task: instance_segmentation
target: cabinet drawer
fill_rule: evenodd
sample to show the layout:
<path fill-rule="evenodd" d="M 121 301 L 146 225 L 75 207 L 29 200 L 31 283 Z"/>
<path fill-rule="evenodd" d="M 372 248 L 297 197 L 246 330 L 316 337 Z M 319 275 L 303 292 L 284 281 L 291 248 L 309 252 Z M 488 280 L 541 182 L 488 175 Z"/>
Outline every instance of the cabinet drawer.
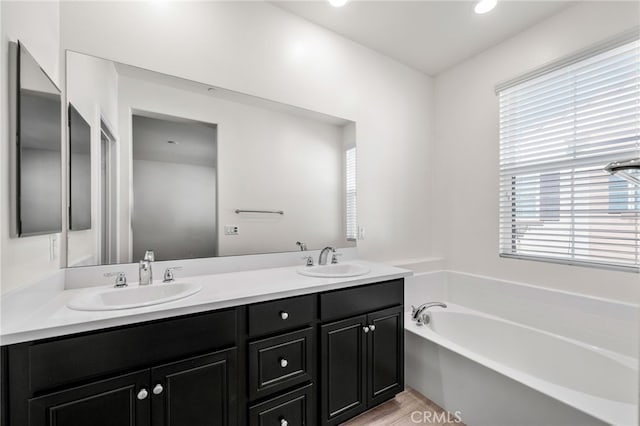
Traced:
<path fill-rule="evenodd" d="M 315 318 L 316 308 L 316 295 L 307 295 L 284 299 L 249 305 L 248 310 L 249 336 L 254 337 L 286 330 L 306 325 L 312 322 Z"/>
<path fill-rule="evenodd" d="M 236 337 L 236 310 L 227 310 L 199 315 L 175 318 L 167 320 L 98 332 L 28 345 L 25 349 L 27 353 L 22 359 L 28 359 L 29 379 L 29 390 L 33 393 L 51 388 L 148 366 L 235 345 Z M 14 376 L 14 380 L 21 380 Z"/>
<path fill-rule="evenodd" d="M 255 399 L 304 382 L 312 379 L 314 370 L 313 361 L 314 347 L 313 328 L 309 328 L 275 337 L 256 341 L 249 344 L 249 389 L 250 399 Z"/>
<path fill-rule="evenodd" d="M 314 398 L 313 385 L 309 384 L 301 388 L 254 406 L 250 408 L 249 417 L 249 426 L 311 426 L 315 425 Z"/>
<path fill-rule="evenodd" d="M 393 306 L 403 304 L 404 300 L 404 279 L 399 279 L 376 284 L 368 285 L 352 288 L 327 292 L 320 295 L 320 317 L 322 321 L 345 318 Z"/>

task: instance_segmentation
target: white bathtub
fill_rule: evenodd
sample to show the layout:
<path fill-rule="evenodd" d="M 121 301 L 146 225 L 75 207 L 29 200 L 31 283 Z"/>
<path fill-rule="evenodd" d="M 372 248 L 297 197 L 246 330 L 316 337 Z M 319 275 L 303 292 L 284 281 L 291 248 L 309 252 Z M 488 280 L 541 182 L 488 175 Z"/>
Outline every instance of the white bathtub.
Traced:
<path fill-rule="evenodd" d="M 448 309 L 430 308 L 431 324 L 417 327 L 408 313 L 405 319 L 406 339 L 406 383 L 451 412 L 461 411 L 463 421 L 471 425 L 505 426 L 526 425 L 562 426 L 569 425 L 583 426 L 594 424 L 637 425 L 638 362 L 636 358 L 561 335 L 447 302 Z M 538 315 L 545 316 L 545 310 L 542 305 Z M 431 298 L 419 302 L 436 300 Z"/>

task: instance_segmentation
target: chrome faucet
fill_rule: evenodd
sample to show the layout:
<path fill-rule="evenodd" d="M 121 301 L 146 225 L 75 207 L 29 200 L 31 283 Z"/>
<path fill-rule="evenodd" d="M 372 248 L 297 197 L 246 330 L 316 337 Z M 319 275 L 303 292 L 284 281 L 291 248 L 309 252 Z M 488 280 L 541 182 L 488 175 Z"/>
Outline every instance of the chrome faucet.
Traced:
<path fill-rule="evenodd" d="M 116 279 L 114 287 L 117 288 L 127 287 L 128 286 L 126 276 L 124 272 L 118 272 L 116 278 Z"/>
<path fill-rule="evenodd" d="M 144 258 L 139 263 L 139 285 L 149 285 L 153 283 L 152 263 L 155 259 L 154 251 L 148 249 L 145 253 Z"/>
<path fill-rule="evenodd" d="M 329 253 L 333 253 L 337 250 L 335 248 L 328 246 L 321 250 L 319 257 L 318 264 L 321 265 L 326 265 L 327 263 Z"/>
<path fill-rule="evenodd" d="M 170 268 L 166 268 L 164 272 L 163 283 L 170 283 L 175 281 L 175 276 L 174 271 L 176 270 L 180 270 L 183 268 L 181 267 L 168 267 Z"/>
<path fill-rule="evenodd" d="M 103 274 L 104 277 L 116 277 L 114 287 L 116 288 L 120 288 L 127 287 L 128 285 L 126 276 L 124 272 L 108 272 Z"/>
<path fill-rule="evenodd" d="M 432 307 L 438 307 L 447 308 L 447 304 L 440 302 L 429 302 L 423 304 L 416 308 L 416 307 L 412 305 L 412 320 L 420 326 L 426 324 L 430 323 L 430 318 L 428 314 L 421 315 L 424 311 Z"/>

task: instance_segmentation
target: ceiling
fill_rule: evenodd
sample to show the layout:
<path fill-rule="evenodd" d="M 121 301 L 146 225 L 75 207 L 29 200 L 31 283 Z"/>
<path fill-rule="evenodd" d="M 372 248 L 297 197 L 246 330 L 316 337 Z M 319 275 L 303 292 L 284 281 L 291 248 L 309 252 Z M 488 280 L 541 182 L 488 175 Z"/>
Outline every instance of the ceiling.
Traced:
<path fill-rule="evenodd" d="M 484 15 L 479 15 L 474 12 L 475 1 L 381 1 L 351 0 L 342 8 L 331 7 L 326 0 L 307 1 L 272 1 L 274 5 L 359 43 L 429 75 L 435 75 L 495 45 L 569 6 L 571 1 L 511 1 L 500 0 L 494 10 Z"/>
<path fill-rule="evenodd" d="M 216 163 L 217 141 L 217 133 L 215 127 L 197 122 L 180 119 L 170 119 L 163 116 L 151 117 L 152 113 L 148 116 L 133 115 L 132 121 L 133 127 L 132 135 L 133 139 L 133 159 L 193 165 L 208 167 L 215 167 Z M 173 145 L 167 141 L 174 141 Z"/>
<path fill-rule="evenodd" d="M 349 122 L 348 120 L 297 107 L 258 97 L 246 94 L 185 79 L 125 64 L 114 62 L 114 65 L 119 76 L 122 76 L 190 92 L 215 98 L 251 106 L 290 114 L 339 126 L 343 126 Z"/>

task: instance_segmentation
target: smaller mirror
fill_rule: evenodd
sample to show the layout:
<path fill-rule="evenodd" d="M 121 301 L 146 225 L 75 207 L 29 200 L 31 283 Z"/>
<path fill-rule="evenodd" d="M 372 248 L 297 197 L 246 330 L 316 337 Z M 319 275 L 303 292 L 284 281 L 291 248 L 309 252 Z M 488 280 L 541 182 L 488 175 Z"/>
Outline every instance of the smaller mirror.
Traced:
<path fill-rule="evenodd" d="M 81 115 L 74 106 L 70 104 L 68 113 L 69 123 L 69 136 L 70 176 L 69 191 L 70 195 L 69 216 L 69 229 L 74 231 L 91 229 L 91 128 L 89 124 Z"/>
<path fill-rule="evenodd" d="M 14 201 L 12 235 L 21 237 L 61 232 L 62 227 L 61 194 L 61 92 L 22 44 L 18 43 L 11 46 L 12 56 L 16 62 L 12 69 L 12 79 L 15 80 L 11 109 L 15 119 L 15 151 L 11 154 L 14 167 L 13 182 Z"/>

